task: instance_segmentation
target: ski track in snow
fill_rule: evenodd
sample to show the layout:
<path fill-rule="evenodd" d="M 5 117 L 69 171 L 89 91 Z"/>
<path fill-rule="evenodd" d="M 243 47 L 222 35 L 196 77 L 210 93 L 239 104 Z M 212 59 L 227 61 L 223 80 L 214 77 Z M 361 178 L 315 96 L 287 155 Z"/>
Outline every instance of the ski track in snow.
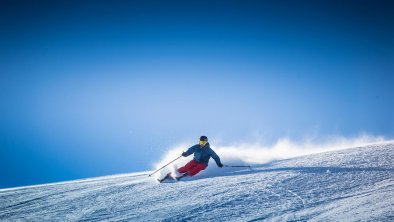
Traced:
<path fill-rule="evenodd" d="M 304 207 L 305 205 L 305 200 L 299 196 L 299 195 L 294 192 L 290 190 L 286 190 L 289 192 L 300 200 L 301 200 L 301 201 L 303 205 Z"/>
<path fill-rule="evenodd" d="M 145 172 L 110 176 L 34 186 L 5 189 L 0 189 L 0 221 L 201 221 L 205 220 L 210 221 L 394 221 L 394 170 L 393 166 L 394 152 L 394 142 L 297 157 L 290 159 L 277 161 L 254 167 L 254 171 L 228 171 L 216 175 L 203 174 L 174 183 L 159 184 Z M 213 163 L 209 167 L 217 167 Z"/>

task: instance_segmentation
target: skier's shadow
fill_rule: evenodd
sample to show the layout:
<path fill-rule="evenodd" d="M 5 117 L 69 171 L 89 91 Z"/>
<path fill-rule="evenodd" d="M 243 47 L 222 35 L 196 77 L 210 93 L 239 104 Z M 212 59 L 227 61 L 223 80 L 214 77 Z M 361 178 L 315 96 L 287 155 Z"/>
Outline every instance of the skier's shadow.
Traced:
<path fill-rule="evenodd" d="M 256 165 L 251 166 L 251 169 L 247 168 L 234 168 L 228 167 L 220 168 L 212 167 L 204 171 L 199 174 L 192 177 L 188 178 L 188 180 L 195 180 L 211 178 L 215 177 L 232 176 L 245 175 L 268 172 L 266 173 L 273 172 L 290 171 L 304 173 L 311 173 L 318 174 L 329 173 L 333 174 L 337 173 L 356 172 L 387 172 L 394 173 L 394 168 L 372 167 L 319 167 L 310 166 L 300 167 L 276 167 L 272 165 L 278 161 L 274 161 L 269 163 Z"/>
<path fill-rule="evenodd" d="M 260 165 L 255 165 L 250 168 L 248 167 L 227 167 L 219 168 L 215 166 L 209 166 L 206 170 L 202 171 L 198 174 L 192 177 L 188 177 L 187 180 L 195 180 L 211 178 L 215 177 L 230 176 L 245 175 L 250 174 L 254 174 L 263 171 L 259 168 L 268 166 L 271 164 L 262 164 Z M 244 165 L 241 163 L 232 163 L 232 165 Z"/>

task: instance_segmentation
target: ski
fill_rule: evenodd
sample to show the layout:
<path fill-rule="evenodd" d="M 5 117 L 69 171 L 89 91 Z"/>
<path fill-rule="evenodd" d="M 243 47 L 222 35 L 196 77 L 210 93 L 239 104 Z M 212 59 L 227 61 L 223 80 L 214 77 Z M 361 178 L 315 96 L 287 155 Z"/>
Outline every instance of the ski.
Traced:
<path fill-rule="evenodd" d="M 175 177 L 175 180 L 178 181 L 182 178 L 188 176 L 188 175 L 189 174 L 185 173 L 180 176 L 179 177 Z"/>
<path fill-rule="evenodd" d="M 161 183 L 166 180 L 172 178 L 170 175 L 172 173 L 168 173 L 165 177 L 161 179 L 157 179 L 158 182 Z"/>
<path fill-rule="evenodd" d="M 172 180 L 177 182 L 178 181 L 182 178 L 188 176 L 188 175 L 189 174 L 185 173 L 178 177 L 173 177 L 172 178 L 171 173 L 168 173 L 165 177 L 161 179 L 157 179 L 158 182 L 161 183 L 165 181 L 165 180 L 172 179 Z"/>

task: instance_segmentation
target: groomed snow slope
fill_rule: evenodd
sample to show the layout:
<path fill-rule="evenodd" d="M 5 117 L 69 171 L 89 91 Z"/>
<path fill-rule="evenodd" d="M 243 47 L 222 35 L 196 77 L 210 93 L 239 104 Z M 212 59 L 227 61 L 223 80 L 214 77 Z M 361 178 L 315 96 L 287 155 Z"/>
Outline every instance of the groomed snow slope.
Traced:
<path fill-rule="evenodd" d="M 394 221 L 394 142 L 362 147 L 293 158 L 255 167 L 253 171 L 225 171 L 220 174 L 203 175 L 176 183 L 158 184 L 144 172 L 43 185 L 0 190 L 0 221 L 138 221 L 263 221 Z M 217 167 L 212 162 L 210 167 Z"/>

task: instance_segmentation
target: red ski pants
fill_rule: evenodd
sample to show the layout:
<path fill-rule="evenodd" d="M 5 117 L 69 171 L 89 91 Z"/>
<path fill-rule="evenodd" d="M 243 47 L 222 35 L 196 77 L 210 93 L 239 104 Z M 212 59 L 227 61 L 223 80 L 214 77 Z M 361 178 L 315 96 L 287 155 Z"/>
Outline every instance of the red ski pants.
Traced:
<path fill-rule="evenodd" d="M 207 167 L 204 163 L 198 163 L 197 161 L 193 160 L 192 160 L 184 166 L 178 169 L 178 172 L 181 173 L 186 173 L 186 171 L 189 176 L 193 176 L 203 170 Z"/>

